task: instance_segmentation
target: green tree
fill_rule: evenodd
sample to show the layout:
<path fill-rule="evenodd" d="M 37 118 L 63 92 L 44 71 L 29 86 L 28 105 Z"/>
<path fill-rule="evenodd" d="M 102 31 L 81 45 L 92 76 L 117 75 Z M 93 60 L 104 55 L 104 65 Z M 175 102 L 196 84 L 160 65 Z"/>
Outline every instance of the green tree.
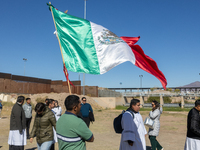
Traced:
<path fill-rule="evenodd" d="M 154 91 L 154 88 L 150 88 L 151 91 Z"/>
<path fill-rule="evenodd" d="M 150 103 L 155 100 L 159 102 L 160 104 L 160 97 L 149 97 L 147 100 L 148 103 Z M 163 97 L 164 104 L 165 103 L 171 103 L 172 101 L 170 97 Z"/>
<path fill-rule="evenodd" d="M 180 89 L 175 89 L 174 92 L 180 92 Z"/>
<path fill-rule="evenodd" d="M 166 91 L 170 91 L 171 93 L 172 89 L 173 88 L 166 88 Z"/>

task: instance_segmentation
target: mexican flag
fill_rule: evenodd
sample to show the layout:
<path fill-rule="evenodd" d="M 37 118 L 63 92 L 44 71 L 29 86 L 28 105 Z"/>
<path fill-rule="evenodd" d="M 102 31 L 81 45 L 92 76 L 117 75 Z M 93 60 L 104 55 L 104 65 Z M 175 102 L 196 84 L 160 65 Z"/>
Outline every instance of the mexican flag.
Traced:
<path fill-rule="evenodd" d="M 135 44 L 139 39 L 139 37 L 119 37 L 115 34 L 106 28 L 100 25 L 94 23 L 87 20 L 76 17 L 62 12 L 51 6 L 54 19 L 57 32 L 57 36 L 60 43 L 65 65 L 68 70 L 75 72 L 79 72 L 91 74 L 103 74 L 119 64 L 129 61 L 138 67 L 150 73 L 159 79 L 162 84 L 164 88 L 166 88 L 167 82 L 163 73 L 159 70 L 155 61 L 145 54 L 140 46 Z"/>

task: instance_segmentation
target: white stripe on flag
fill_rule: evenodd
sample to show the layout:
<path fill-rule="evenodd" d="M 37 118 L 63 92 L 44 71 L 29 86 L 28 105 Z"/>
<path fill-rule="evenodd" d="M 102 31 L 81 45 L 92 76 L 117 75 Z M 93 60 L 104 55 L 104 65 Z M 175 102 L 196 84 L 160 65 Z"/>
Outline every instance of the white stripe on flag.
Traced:
<path fill-rule="evenodd" d="M 106 41 L 102 42 L 101 40 L 105 40 L 104 39 L 106 36 L 109 40 L 109 36 L 108 38 L 107 33 L 109 34 L 113 34 L 112 32 L 100 25 L 90 22 L 93 35 L 93 38 L 97 55 L 99 63 L 100 70 L 100 74 L 106 73 L 108 71 L 118 65 L 127 61 L 129 61 L 135 65 L 135 56 L 130 47 L 127 43 L 120 38 L 115 35 L 110 38 L 114 37 L 114 42 L 110 42 L 106 43 Z M 105 34 L 105 37 L 103 37 L 104 36 Z"/>

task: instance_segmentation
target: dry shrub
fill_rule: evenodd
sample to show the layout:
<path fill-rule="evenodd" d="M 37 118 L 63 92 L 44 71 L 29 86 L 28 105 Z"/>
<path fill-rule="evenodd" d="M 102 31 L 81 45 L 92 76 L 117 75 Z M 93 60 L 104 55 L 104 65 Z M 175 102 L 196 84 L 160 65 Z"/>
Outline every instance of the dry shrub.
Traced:
<path fill-rule="evenodd" d="M 46 96 L 44 97 L 38 97 L 36 100 L 37 104 L 38 103 L 40 102 L 45 103 L 45 100 L 49 97 Z"/>
<path fill-rule="evenodd" d="M 14 104 L 11 102 L 2 102 L 3 107 L 12 107 Z"/>

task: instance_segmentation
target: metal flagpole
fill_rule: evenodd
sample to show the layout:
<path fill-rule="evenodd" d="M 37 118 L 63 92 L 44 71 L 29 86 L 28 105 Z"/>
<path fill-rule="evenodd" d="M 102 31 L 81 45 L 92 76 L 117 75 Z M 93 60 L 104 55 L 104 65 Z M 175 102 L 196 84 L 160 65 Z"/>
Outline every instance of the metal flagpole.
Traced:
<path fill-rule="evenodd" d="M 83 73 L 83 95 L 85 95 L 85 73 Z M 84 19 L 86 19 L 86 1 L 88 0 L 84 0 Z"/>

